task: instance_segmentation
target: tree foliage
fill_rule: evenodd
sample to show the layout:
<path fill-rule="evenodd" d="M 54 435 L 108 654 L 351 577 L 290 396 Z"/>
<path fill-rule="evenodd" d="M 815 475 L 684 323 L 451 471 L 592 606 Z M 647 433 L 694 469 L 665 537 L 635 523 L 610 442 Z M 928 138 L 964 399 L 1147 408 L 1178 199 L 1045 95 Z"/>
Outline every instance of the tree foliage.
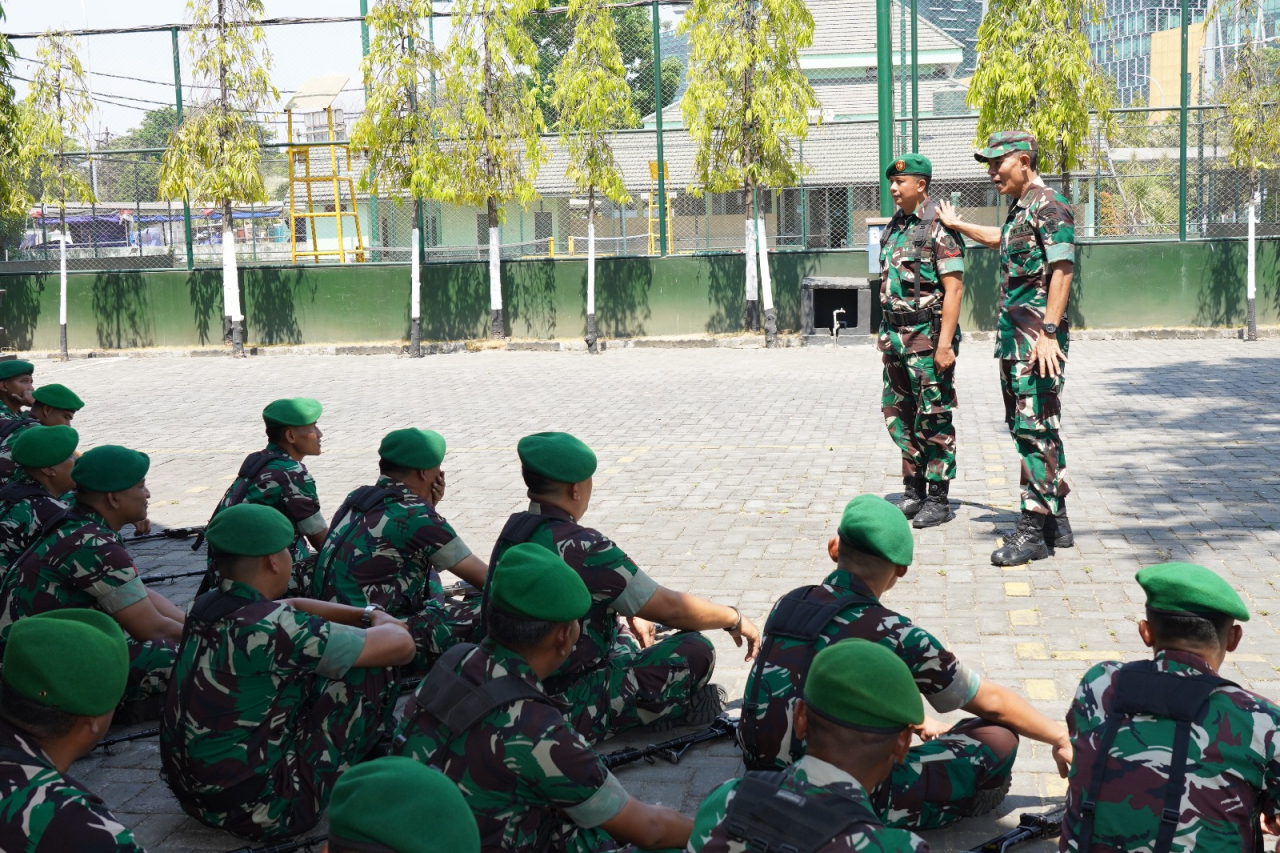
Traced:
<path fill-rule="evenodd" d="M 68 152 L 82 149 L 89 133 L 88 123 L 91 112 L 86 76 L 77 54 L 79 42 L 71 36 L 50 31 L 40 37 L 37 47 L 37 64 L 31 80 L 28 96 L 21 112 L 21 149 L 18 160 L 23 164 L 28 181 L 35 185 L 41 202 L 56 203 L 61 207 L 71 200 L 94 201 L 93 191 L 81 166 L 63 156 Z"/>
<path fill-rule="evenodd" d="M 163 154 L 156 153 L 121 155 L 114 157 L 109 153 L 113 150 L 130 150 L 146 148 L 166 148 L 177 125 L 177 116 L 175 107 L 166 106 L 146 111 L 138 126 L 119 136 L 111 138 L 101 152 L 104 156 L 98 158 L 98 182 L 103 198 L 112 202 L 137 201 L 156 201 L 159 197 L 160 170 Z"/>
<path fill-rule="evenodd" d="M 1266 31 L 1262 24 L 1263 0 L 1216 0 L 1209 19 L 1224 15 L 1237 43 L 1224 78 L 1214 95 L 1215 99 L 1226 106 L 1229 145 L 1228 164 L 1247 171 L 1251 193 L 1257 192 L 1263 170 L 1280 167 L 1280 122 L 1276 121 L 1277 105 L 1280 101 L 1280 51 L 1265 46 Z"/>
<path fill-rule="evenodd" d="M 569 17 L 574 21 L 574 36 L 569 49 L 554 74 L 552 102 L 570 159 L 566 174 L 583 191 L 592 195 L 598 190 L 617 203 L 629 200 L 612 148 L 611 139 L 617 129 L 633 126 L 639 121 L 631 102 L 631 91 L 627 84 L 621 52 L 616 40 L 616 28 L 606 0 L 569 0 Z"/>
<path fill-rule="evenodd" d="M 20 164 L 20 143 L 19 112 L 12 83 L 13 63 L 16 53 L 9 39 L 0 32 L 0 218 L 24 214 L 30 198 Z M 5 19 L 4 7 L 0 3 L 0 22 Z"/>
<path fill-rule="evenodd" d="M 978 62 L 966 99 L 978 112 L 976 143 L 984 144 L 989 134 L 1003 130 L 1022 129 L 1034 134 L 1040 147 L 1040 171 L 1067 174 L 1087 166 L 1090 152 L 1091 110 L 1109 133 L 1113 127 L 1114 84 L 1093 62 L 1086 26 L 1101 22 L 1103 0 L 992 0 L 978 30 Z"/>
<path fill-rule="evenodd" d="M 419 98 L 428 96 L 432 74 L 439 68 L 438 55 L 427 35 L 424 23 L 432 13 L 431 0 L 379 0 L 366 18 L 369 29 L 369 51 L 362 64 L 366 98 L 365 110 L 351 131 L 351 145 L 368 153 L 368 161 L 360 182 L 361 189 L 386 194 L 395 194 L 408 188 L 415 198 L 422 198 L 427 192 L 426 173 L 435 154 L 429 108 L 419 108 Z"/>
<path fill-rule="evenodd" d="M 197 90 L 211 94 L 185 113 L 162 162 L 159 187 L 162 197 L 225 201 L 230 200 L 263 202 L 267 199 L 262 170 L 258 115 L 273 105 L 280 95 L 270 80 L 270 53 L 266 50 L 264 29 L 252 23 L 264 15 L 263 0 L 187 0 L 192 27 L 187 36 Z"/>
<path fill-rule="evenodd" d="M 689 188 L 693 191 L 722 192 L 738 188 L 793 186 L 802 170 L 798 147 L 807 136 L 810 111 L 818 108 L 817 100 L 808 81 L 799 68 L 798 52 L 812 43 L 814 21 L 802 0 L 695 0 L 680 27 L 690 35 L 689 86 L 682 103 L 685 126 L 697 145 L 694 172 L 701 185 Z"/>

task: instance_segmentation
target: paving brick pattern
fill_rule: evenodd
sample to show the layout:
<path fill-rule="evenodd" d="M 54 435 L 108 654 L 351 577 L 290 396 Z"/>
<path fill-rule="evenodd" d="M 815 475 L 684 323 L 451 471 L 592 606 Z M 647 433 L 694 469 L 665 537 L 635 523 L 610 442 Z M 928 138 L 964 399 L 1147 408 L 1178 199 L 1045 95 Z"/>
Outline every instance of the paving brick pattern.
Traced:
<path fill-rule="evenodd" d="M 388 430 L 409 425 L 435 427 L 447 437 L 449 488 L 440 508 L 477 552 L 485 554 L 506 516 L 523 504 L 514 444 L 525 432 L 570 429 L 594 447 L 601 460 L 588 522 L 610 533 L 639 563 L 665 584 L 736 605 L 760 623 L 777 597 L 830 571 L 825 545 L 845 501 L 862 491 L 891 495 L 899 489 L 899 462 L 880 419 L 879 357 L 868 348 L 775 350 L 629 350 L 601 354 L 493 352 L 425 358 L 275 356 L 255 360 L 113 359 L 38 364 L 37 380 L 64 382 L 89 402 L 76 421 L 84 445 L 127 443 L 152 454 L 152 518 L 167 527 L 203 523 L 244 455 L 263 443 L 258 411 L 274 396 L 309 395 L 324 400 L 325 455 L 309 462 L 329 514 L 350 489 L 373 481 L 378 439 Z M 1016 516 L 1017 459 L 1003 426 L 995 363 L 986 343 L 965 345 L 959 369 L 957 520 L 918 536 L 918 562 L 885 600 L 937 634 L 973 668 L 1020 691 L 1045 713 L 1061 719 L 1079 676 L 1092 661 L 1143 655 L 1135 624 L 1142 598 L 1131 576 L 1142 565 L 1169 560 L 1200 561 L 1241 588 L 1255 616 L 1224 674 L 1265 694 L 1280 698 L 1279 656 L 1280 481 L 1272 451 L 1280 437 L 1280 341 L 1079 341 L 1072 351 L 1064 418 L 1077 546 L 1043 562 L 1007 571 L 991 566 L 987 557 Z M 244 843 L 186 817 L 158 776 L 157 745 L 150 739 L 78 761 L 73 773 L 101 794 L 151 851 L 231 850 Z M 629 766 L 617 774 L 636 796 L 692 812 L 709 789 L 742 769 L 730 744 L 720 743 L 691 753 L 682 763 Z M 1056 801 L 1065 791 L 1045 746 L 1023 744 L 1010 797 L 996 814 L 926 835 L 934 850 L 964 850 L 1016 822 L 1016 812 Z M 143 573 L 198 567 L 200 559 L 179 542 L 138 546 Z M 746 672 L 741 654 L 717 631 L 718 681 L 739 699 Z M 184 606 L 194 594 L 194 580 L 159 587 Z"/>

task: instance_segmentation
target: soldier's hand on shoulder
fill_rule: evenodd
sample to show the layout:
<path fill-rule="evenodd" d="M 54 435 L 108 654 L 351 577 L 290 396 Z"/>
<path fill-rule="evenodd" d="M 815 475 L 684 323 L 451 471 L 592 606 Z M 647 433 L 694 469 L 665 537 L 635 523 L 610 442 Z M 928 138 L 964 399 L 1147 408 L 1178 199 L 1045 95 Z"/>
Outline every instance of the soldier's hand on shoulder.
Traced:
<path fill-rule="evenodd" d="M 937 202 L 938 216 L 939 219 L 945 227 L 954 229 L 962 220 L 962 218 L 954 206 L 949 201 L 941 200 Z"/>

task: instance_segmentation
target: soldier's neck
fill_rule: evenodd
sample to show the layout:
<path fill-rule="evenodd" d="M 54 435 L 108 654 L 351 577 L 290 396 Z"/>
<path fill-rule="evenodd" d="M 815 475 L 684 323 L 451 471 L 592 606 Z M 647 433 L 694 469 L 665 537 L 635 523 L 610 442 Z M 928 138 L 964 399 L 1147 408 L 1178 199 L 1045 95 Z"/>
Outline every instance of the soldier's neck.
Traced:
<path fill-rule="evenodd" d="M 31 734 L 24 732 L 25 736 L 42 750 L 53 764 L 60 774 L 66 774 L 74 761 L 90 751 L 95 744 L 83 744 L 80 738 L 68 735 L 56 740 L 46 740 L 38 738 Z"/>
<path fill-rule="evenodd" d="M 1226 653 L 1223 649 L 1214 650 L 1201 647 L 1181 646 L 1170 644 L 1168 645 L 1157 645 L 1153 647 L 1153 652 L 1157 654 L 1164 652 L 1177 652 L 1196 657 L 1202 660 L 1213 673 L 1217 673 L 1225 660 Z"/>
<path fill-rule="evenodd" d="M 927 201 L 927 195 L 923 193 L 909 209 L 906 205 L 898 205 L 903 214 L 909 216 L 914 214 L 919 210 L 923 208 Z"/>
<path fill-rule="evenodd" d="M 892 763 L 882 759 L 875 761 L 861 760 L 861 757 L 844 750 L 815 750 L 811 748 L 806 752 L 811 757 L 825 762 L 853 777 L 869 792 L 887 778 L 892 769 Z"/>

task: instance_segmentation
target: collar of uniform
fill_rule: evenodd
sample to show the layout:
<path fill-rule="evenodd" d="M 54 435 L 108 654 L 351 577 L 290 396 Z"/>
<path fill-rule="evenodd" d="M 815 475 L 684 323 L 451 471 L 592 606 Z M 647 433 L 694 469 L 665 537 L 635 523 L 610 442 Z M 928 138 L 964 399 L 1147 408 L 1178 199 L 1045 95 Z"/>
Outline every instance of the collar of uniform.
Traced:
<path fill-rule="evenodd" d="M 567 512 L 558 506 L 531 501 L 529 505 L 528 512 L 538 515 L 542 515 L 571 521 L 576 523 L 576 519 Z"/>
<path fill-rule="evenodd" d="M 253 587 L 243 582 L 224 578 L 220 583 L 219 590 L 250 601 L 265 600 L 266 597 Z"/>
<path fill-rule="evenodd" d="M 1204 658 L 1188 651 L 1169 649 L 1156 652 L 1154 659 L 1160 667 L 1167 671 L 1178 672 L 1187 668 L 1203 674 L 1216 674 Z"/>
<path fill-rule="evenodd" d="M 863 787 L 857 779 L 845 771 L 828 762 L 810 755 L 805 755 L 793 765 L 793 775 L 803 774 L 800 780 L 811 786 L 822 787 L 828 787 L 838 784 L 845 784 L 865 794 Z"/>
<path fill-rule="evenodd" d="M 99 527 L 109 535 L 113 537 L 119 542 L 123 543 L 123 538 L 119 532 L 112 530 L 105 518 L 96 511 L 87 505 L 77 501 L 74 508 L 75 514 L 79 516 L 85 521 Z"/>
<path fill-rule="evenodd" d="M 375 484 L 376 486 L 396 491 L 407 497 L 415 497 L 410 491 L 407 485 L 396 479 L 386 475 L 380 475 Z"/>
<path fill-rule="evenodd" d="M 836 568 L 824 581 L 824 584 L 836 588 L 869 596 L 878 601 L 878 597 L 870 589 L 862 579 L 851 573 Z"/>
<path fill-rule="evenodd" d="M 9 481 L 9 484 L 18 485 L 34 486 L 43 488 L 40 483 L 28 474 L 25 468 L 19 467 Z"/>
<path fill-rule="evenodd" d="M 1017 202 L 1015 206 L 1020 207 L 1028 207 L 1030 203 L 1029 198 L 1035 188 L 1045 187 L 1046 185 L 1041 177 L 1038 175 L 1029 183 L 1027 188 Z"/>
<path fill-rule="evenodd" d="M 542 690 L 542 686 L 537 674 L 523 657 L 518 653 L 486 637 L 479 645 L 482 650 L 488 654 L 490 667 L 499 666 L 509 674 L 519 677 Z"/>

